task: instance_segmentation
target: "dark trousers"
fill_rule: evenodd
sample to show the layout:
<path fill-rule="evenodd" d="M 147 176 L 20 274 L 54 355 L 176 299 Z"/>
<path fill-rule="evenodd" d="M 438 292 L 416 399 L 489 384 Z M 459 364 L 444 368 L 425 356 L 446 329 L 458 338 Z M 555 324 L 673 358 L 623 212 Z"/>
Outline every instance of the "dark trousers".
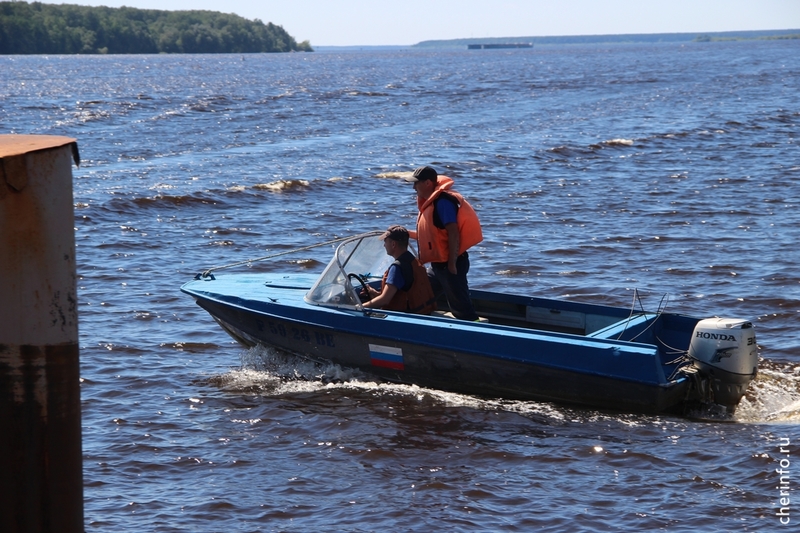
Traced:
<path fill-rule="evenodd" d="M 479 318 L 473 307 L 469 294 L 467 276 L 470 266 L 468 253 L 464 252 L 457 259 L 456 264 L 457 274 L 453 275 L 449 271 L 446 263 L 432 263 L 428 275 L 435 294 L 444 293 L 453 316 L 459 319 L 474 321 Z"/>

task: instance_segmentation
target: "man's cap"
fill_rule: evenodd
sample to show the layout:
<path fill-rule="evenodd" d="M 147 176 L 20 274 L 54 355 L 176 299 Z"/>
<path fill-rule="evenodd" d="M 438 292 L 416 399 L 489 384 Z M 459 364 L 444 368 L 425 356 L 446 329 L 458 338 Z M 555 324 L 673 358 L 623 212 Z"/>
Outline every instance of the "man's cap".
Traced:
<path fill-rule="evenodd" d="M 401 243 L 409 243 L 409 234 L 408 230 L 404 227 L 399 225 L 392 225 L 381 235 L 380 239 L 385 241 L 386 237 Z"/>
<path fill-rule="evenodd" d="M 411 182 L 419 182 L 428 180 L 435 181 L 437 180 L 438 174 L 435 169 L 429 166 L 424 166 L 416 169 L 411 177 L 405 178 L 406 181 Z"/>

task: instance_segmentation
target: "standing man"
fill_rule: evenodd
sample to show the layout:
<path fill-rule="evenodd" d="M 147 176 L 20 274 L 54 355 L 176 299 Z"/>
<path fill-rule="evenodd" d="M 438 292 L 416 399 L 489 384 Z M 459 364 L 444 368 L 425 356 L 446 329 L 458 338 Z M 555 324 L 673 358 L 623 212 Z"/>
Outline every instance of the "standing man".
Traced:
<path fill-rule="evenodd" d="M 420 263 L 431 263 L 429 275 L 435 292 L 443 291 L 446 297 L 452 313 L 456 318 L 472 321 L 478 320 L 478 316 L 474 309 L 470 298 L 467 277 L 470 265 L 467 249 L 483 240 L 482 231 L 477 214 L 463 196 L 452 189 L 454 182 L 451 178 L 439 175 L 431 166 L 425 166 L 416 169 L 411 177 L 405 179 L 413 183 L 417 196 L 418 214 L 416 231 L 411 236 L 417 238 Z"/>

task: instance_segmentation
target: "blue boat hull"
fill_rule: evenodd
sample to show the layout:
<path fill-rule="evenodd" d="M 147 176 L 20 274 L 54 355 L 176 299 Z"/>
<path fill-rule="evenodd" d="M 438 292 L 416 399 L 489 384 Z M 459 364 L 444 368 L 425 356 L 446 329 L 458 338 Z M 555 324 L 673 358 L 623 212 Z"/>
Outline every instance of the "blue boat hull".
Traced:
<path fill-rule="evenodd" d="M 630 310 L 585 304 L 472 291 L 480 315 L 490 315 L 488 323 L 471 323 L 443 317 L 317 306 L 303 299 L 313 283 L 313 277 L 245 274 L 199 279 L 181 287 L 234 338 L 247 347 L 260 343 L 314 359 L 359 369 L 384 380 L 456 392 L 512 399 L 549 401 L 636 412 L 678 411 L 693 401 L 693 381 L 680 373 L 670 379 L 675 366 L 668 364 L 664 346 L 686 347 L 697 319 L 680 315 L 646 315 L 632 319 Z"/>

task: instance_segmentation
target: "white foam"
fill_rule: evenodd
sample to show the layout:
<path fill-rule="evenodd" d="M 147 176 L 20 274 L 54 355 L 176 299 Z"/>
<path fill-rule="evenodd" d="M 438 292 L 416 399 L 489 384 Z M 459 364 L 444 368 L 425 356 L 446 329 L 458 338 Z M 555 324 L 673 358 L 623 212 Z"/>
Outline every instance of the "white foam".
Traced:
<path fill-rule="evenodd" d="M 748 423 L 760 423 L 764 422 L 781 423 L 795 423 L 800 422 L 800 367 L 789 365 L 780 368 L 773 363 L 762 363 L 757 378 L 752 382 L 745 397 L 741 401 L 736 412 L 736 421 Z"/>
<path fill-rule="evenodd" d="M 242 367 L 217 377 L 214 381 L 223 390 L 231 392 L 247 392 L 266 395 L 276 395 L 345 389 L 353 389 L 381 394 L 411 397 L 421 401 L 427 399 L 452 407 L 468 407 L 483 410 L 512 412 L 525 416 L 542 416 L 553 422 L 567 422 L 569 418 L 612 419 L 635 426 L 641 424 L 641 419 L 623 414 L 613 415 L 587 410 L 577 415 L 572 410 L 544 402 L 490 399 L 410 385 L 382 382 L 359 370 L 345 367 L 328 362 L 319 362 L 261 346 L 257 346 L 240 353 Z M 712 421 L 747 423 L 800 423 L 800 368 L 789 365 L 783 367 L 763 361 L 757 377 L 752 383 L 733 416 L 711 406 L 689 417 Z"/>
<path fill-rule="evenodd" d="M 565 415 L 555 406 L 548 403 L 499 399 L 487 399 L 412 385 L 382 382 L 356 369 L 342 367 L 330 362 L 318 362 L 262 346 L 256 346 L 241 353 L 240 357 L 242 366 L 216 378 L 215 383 L 223 390 L 231 392 L 237 391 L 271 395 L 278 395 L 302 392 L 327 391 L 338 389 L 355 389 L 379 394 L 407 396 L 420 401 L 427 399 L 452 407 L 468 407 L 484 410 L 499 410 L 518 413 L 524 416 L 537 415 L 556 420 L 565 420 Z"/>

